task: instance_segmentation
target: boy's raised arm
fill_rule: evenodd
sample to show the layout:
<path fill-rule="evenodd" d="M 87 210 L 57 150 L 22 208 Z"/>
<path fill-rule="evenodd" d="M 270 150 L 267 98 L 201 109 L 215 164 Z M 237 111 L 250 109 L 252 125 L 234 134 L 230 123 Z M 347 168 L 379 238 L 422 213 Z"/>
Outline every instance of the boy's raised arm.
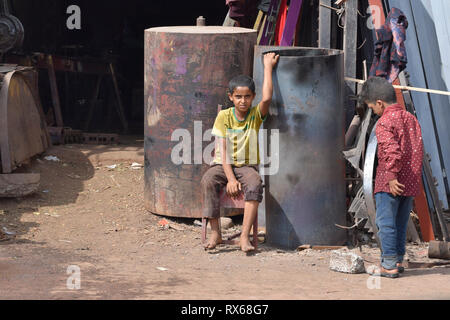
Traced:
<path fill-rule="evenodd" d="M 279 59 L 279 55 L 274 54 L 276 53 L 270 52 L 272 53 L 266 53 L 263 58 L 264 68 L 264 76 L 262 92 L 262 99 L 259 104 L 260 112 L 262 117 L 265 117 L 267 115 L 272 98 L 273 93 L 273 89 L 272 72 Z"/>

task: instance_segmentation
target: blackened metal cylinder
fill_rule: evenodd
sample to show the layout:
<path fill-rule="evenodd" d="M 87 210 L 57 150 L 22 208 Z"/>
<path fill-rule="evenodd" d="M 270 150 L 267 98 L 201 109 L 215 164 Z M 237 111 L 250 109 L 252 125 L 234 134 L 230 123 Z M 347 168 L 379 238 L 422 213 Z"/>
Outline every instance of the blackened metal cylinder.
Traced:
<path fill-rule="evenodd" d="M 270 114 L 263 127 L 268 130 L 268 145 L 264 153 L 270 157 L 270 169 L 266 168 L 265 183 L 266 223 L 266 239 L 269 244 L 286 248 L 293 249 L 303 244 L 320 245 L 343 245 L 346 241 L 346 231 L 335 224 L 346 225 L 345 163 L 342 154 L 344 149 L 345 121 L 343 101 L 343 52 L 338 50 L 291 47 L 279 47 L 259 46 L 255 48 L 254 77 L 257 87 L 262 85 L 263 77 L 263 53 L 272 51 L 280 55 L 279 61 L 273 73 L 274 89 L 272 102 L 270 108 Z M 277 129 L 280 135 L 275 140 Z"/>
<path fill-rule="evenodd" d="M 442 259 L 450 260 L 450 242 L 444 241 L 436 241 L 432 240 L 429 242 L 428 255 L 429 258 Z"/>
<path fill-rule="evenodd" d="M 257 35 L 255 30 L 241 28 L 214 26 L 158 27 L 145 30 L 145 73 L 144 77 L 145 121 L 144 127 L 145 133 L 144 149 L 145 153 L 145 190 L 144 200 L 146 209 L 153 213 L 167 216 L 200 218 L 202 209 L 202 198 L 200 182 L 204 173 L 208 168 L 213 148 L 210 132 L 217 114 L 217 104 L 226 105 L 228 97 L 226 93 L 229 80 L 235 76 L 242 74 L 251 75 L 253 60 L 253 51 Z"/>

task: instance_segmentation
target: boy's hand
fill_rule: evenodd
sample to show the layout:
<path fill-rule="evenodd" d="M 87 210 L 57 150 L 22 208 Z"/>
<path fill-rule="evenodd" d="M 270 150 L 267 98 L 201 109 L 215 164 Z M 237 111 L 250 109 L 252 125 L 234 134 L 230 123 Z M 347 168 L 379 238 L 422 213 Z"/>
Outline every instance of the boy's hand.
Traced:
<path fill-rule="evenodd" d="M 241 183 L 236 180 L 233 180 L 228 182 L 226 187 L 227 193 L 227 194 L 233 198 L 238 196 L 241 190 Z"/>
<path fill-rule="evenodd" d="M 264 54 L 263 58 L 264 68 L 264 78 L 262 92 L 262 98 L 259 104 L 259 109 L 262 117 L 264 117 L 268 114 L 273 92 L 273 86 L 272 75 L 274 66 L 276 65 L 279 59 L 279 55 L 276 55 L 273 51 L 268 53 Z"/>
<path fill-rule="evenodd" d="M 265 68 L 266 67 L 268 66 L 273 68 L 277 63 L 279 59 L 279 55 L 278 55 L 273 52 L 269 52 L 269 53 L 264 54 L 263 60 Z"/>
<path fill-rule="evenodd" d="M 389 183 L 390 193 L 395 196 L 400 196 L 403 192 L 405 187 L 406 186 L 402 184 L 396 179 L 389 181 Z"/>

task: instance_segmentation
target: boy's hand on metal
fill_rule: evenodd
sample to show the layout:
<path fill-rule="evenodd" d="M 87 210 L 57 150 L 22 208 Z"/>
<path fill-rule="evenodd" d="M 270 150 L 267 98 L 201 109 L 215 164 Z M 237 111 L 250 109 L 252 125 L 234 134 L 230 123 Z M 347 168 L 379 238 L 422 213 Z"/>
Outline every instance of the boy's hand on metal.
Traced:
<path fill-rule="evenodd" d="M 264 64 L 265 66 L 269 66 L 274 67 L 277 63 L 279 59 L 279 55 L 278 55 L 273 52 L 269 52 L 264 55 Z"/>
<path fill-rule="evenodd" d="M 234 181 L 230 181 L 228 182 L 226 187 L 227 193 L 230 196 L 234 198 L 238 196 L 241 191 L 241 183 L 236 180 Z"/>
<path fill-rule="evenodd" d="M 395 196 L 400 196 L 403 192 L 405 187 L 406 186 L 402 184 L 396 179 L 389 181 L 389 183 L 390 193 Z"/>

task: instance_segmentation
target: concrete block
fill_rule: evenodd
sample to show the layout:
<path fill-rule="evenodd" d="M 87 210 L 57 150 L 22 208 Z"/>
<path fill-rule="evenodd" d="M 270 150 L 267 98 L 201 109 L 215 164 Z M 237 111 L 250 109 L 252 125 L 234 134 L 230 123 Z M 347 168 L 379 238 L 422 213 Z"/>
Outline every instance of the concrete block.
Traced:
<path fill-rule="evenodd" d="M 365 271 L 364 263 L 363 258 L 345 248 L 343 249 L 335 250 L 331 252 L 330 263 L 330 269 L 334 271 L 355 274 L 360 273 L 364 273 Z"/>

